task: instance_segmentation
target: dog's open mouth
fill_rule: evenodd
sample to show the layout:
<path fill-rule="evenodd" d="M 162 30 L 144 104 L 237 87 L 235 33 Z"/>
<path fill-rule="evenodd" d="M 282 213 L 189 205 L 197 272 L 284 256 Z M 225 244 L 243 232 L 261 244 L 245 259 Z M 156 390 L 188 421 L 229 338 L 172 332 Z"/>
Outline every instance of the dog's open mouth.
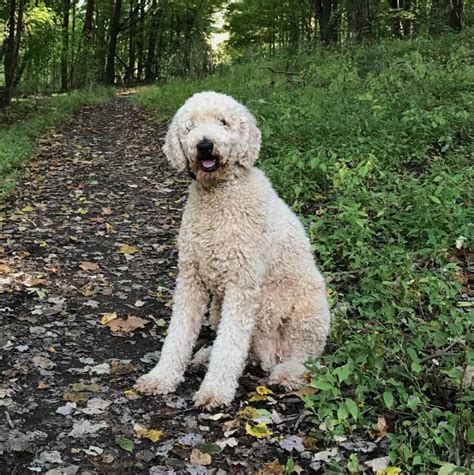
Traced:
<path fill-rule="evenodd" d="M 218 167 L 219 164 L 217 158 L 213 157 L 208 157 L 204 158 L 199 158 L 201 169 L 206 172 L 211 172 L 215 171 Z"/>

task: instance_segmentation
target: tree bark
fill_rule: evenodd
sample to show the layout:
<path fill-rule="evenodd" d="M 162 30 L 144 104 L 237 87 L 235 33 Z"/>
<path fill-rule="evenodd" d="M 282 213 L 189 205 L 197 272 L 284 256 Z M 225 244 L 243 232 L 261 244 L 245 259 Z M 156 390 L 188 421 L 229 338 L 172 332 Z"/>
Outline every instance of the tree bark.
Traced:
<path fill-rule="evenodd" d="M 130 20 L 129 43 L 129 58 L 127 70 L 125 80 L 129 82 L 133 81 L 134 77 L 135 70 L 136 52 L 136 21 L 138 9 L 136 9 L 135 0 L 130 0 Z"/>
<path fill-rule="evenodd" d="M 113 85 L 115 82 L 115 61 L 117 45 L 118 36 L 120 29 L 120 18 L 122 6 L 122 0 L 115 0 L 115 5 L 114 12 L 110 29 L 110 36 L 107 55 L 107 61 L 105 73 L 105 83 Z"/>
<path fill-rule="evenodd" d="M 335 27 L 335 23 L 332 18 L 333 8 L 333 0 L 314 0 L 314 4 L 319 27 L 320 35 L 320 39 L 322 43 L 326 44 L 337 43 L 337 30 Z"/>
<path fill-rule="evenodd" d="M 157 33 L 158 17 L 159 13 L 157 10 L 157 0 L 152 1 L 151 11 L 152 15 L 151 20 L 150 30 L 148 39 L 147 52 L 147 56 L 145 68 L 145 80 L 150 81 L 154 80 L 155 76 L 154 67 L 156 47 Z"/>
<path fill-rule="evenodd" d="M 61 90 L 64 92 L 69 89 L 68 78 L 68 64 L 69 42 L 69 17 L 71 4 L 71 0 L 63 0 L 63 10 L 62 33 L 62 39 L 61 62 Z"/>
<path fill-rule="evenodd" d="M 142 80 L 144 65 L 144 49 L 145 37 L 144 39 L 145 31 L 145 0 L 140 0 L 140 5 L 139 28 L 137 39 L 137 77 L 138 81 Z"/>
<path fill-rule="evenodd" d="M 17 4 L 16 0 L 10 0 L 9 18 L 8 27 L 9 32 L 7 37 L 4 58 L 4 65 L 5 85 L 0 98 L 0 105 L 5 106 L 11 103 L 16 82 L 16 77 L 18 62 L 20 45 L 23 31 L 23 25 L 25 6 L 25 0 L 19 0 L 18 7 L 18 14 L 16 15 Z"/>
<path fill-rule="evenodd" d="M 369 7 L 368 0 L 349 0 L 349 22 L 351 39 L 355 41 L 360 41 L 369 37 L 370 35 Z"/>

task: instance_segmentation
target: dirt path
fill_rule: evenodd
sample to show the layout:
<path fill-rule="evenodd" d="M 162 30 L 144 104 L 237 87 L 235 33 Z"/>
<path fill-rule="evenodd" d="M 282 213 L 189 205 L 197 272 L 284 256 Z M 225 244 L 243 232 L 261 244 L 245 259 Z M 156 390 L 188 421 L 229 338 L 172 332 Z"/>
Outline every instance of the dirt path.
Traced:
<path fill-rule="evenodd" d="M 176 395 L 160 399 L 140 397 L 130 390 L 137 376 L 150 368 L 157 359 L 169 317 L 176 267 L 175 238 L 186 193 L 187 177 L 179 177 L 167 167 L 160 151 L 163 132 L 145 114 L 134 108 L 126 98 L 119 98 L 110 103 L 82 110 L 73 120 L 42 141 L 37 154 L 11 200 L 5 206 L 0 229 L 0 474 L 46 473 L 51 474 L 128 473 L 254 473 L 266 463 L 276 460 L 283 465 L 290 456 L 309 472 L 319 467 L 311 458 L 319 443 L 307 436 L 309 428 L 301 419 L 303 405 L 296 395 L 260 396 L 267 400 L 248 403 L 250 393 L 265 380 L 256 370 L 244 374 L 236 403 L 224 413 L 212 417 L 193 408 L 192 399 L 204 372 L 192 371 Z M 245 433 L 246 417 L 238 411 L 249 404 L 262 410 L 246 416 L 264 422 L 274 435 L 260 439 Z M 276 462 L 263 473 L 282 473 L 282 466 Z M 119 317 L 105 326 L 100 319 L 115 312 Z M 210 331 L 203 330 L 203 340 L 210 338 Z"/>

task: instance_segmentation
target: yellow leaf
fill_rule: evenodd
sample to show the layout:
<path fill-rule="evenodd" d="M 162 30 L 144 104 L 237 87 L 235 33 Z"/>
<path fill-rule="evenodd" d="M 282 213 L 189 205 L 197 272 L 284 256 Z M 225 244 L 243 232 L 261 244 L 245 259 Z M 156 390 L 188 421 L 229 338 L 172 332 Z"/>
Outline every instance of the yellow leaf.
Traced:
<path fill-rule="evenodd" d="M 84 215 L 88 213 L 89 212 L 88 209 L 84 208 L 80 208 L 77 210 L 77 214 L 78 213 L 82 215 Z"/>
<path fill-rule="evenodd" d="M 123 392 L 126 397 L 132 399 L 136 399 L 140 397 L 140 396 L 135 389 L 131 388 L 129 389 L 125 389 Z"/>
<path fill-rule="evenodd" d="M 102 325 L 106 325 L 110 322 L 118 317 L 116 312 L 111 312 L 113 313 L 104 313 L 100 321 Z"/>
<path fill-rule="evenodd" d="M 256 391 L 259 395 L 264 396 L 271 394 L 273 394 L 273 391 L 268 388 L 264 386 L 257 386 L 256 389 Z"/>
<path fill-rule="evenodd" d="M 162 435 L 162 431 L 157 430 L 153 429 L 147 429 L 143 427 L 139 426 L 138 426 L 136 427 L 135 428 L 135 432 L 138 438 L 145 438 L 150 440 L 155 443 L 159 441 Z"/>
<path fill-rule="evenodd" d="M 273 394 L 274 393 L 270 389 L 265 386 L 258 386 L 257 385 L 255 393 L 251 393 L 250 401 L 263 401 L 267 399 L 267 395 Z"/>
<path fill-rule="evenodd" d="M 39 384 L 38 382 L 37 389 L 41 389 L 40 390 L 49 388 L 49 384 L 45 382 L 40 382 Z"/>
<path fill-rule="evenodd" d="M 268 437 L 273 434 L 272 433 L 268 428 L 266 423 L 262 422 L 255 425 L 250 424 L 252 423 L 247 422 L 245 427 L 246 433 L 254 437 L 259 438 L 264 438 Z"/>
<path fill-rule="evenodd" d="M 39 246 L 42 248 L 48 247 L 48 245 L 46 241 L 42 240 L 40 241 L 39 242 Z"/>
<path fill-rule="evenodd" d="M 396 467 L 387 467 L 387 468 L 379 470 L 376 473 L 376 475 L 398 475 L 402 471 L 400 468 Z"/>
<path fill-rule="evenodd" d="M 52 353 L 56 353 L 58 351 L 52 346 L 51 345 L 48 349 L 48 352 Z"/>
<path fill-rule="evenodd" d="M 126 244 L 124 244 L 119 248 L 118 252 L 124 254 L 133 254 L 139 252 L 139 250 L 137 247 Z"/>
<path fill-rule="evenodd" d="M 22 212 L 27 213 L 31 212 L 35 209 L 30 205 L 28 206 L 27 206 L 21 209 Z"/>
<path fill-rule="evenodd" d="M 238 417 L 242 419 L 253 420 L 259 417 L 258 410 L 255 408 L 251 406 L 246 406 L 246 407 L 239 411 L 237 415 Z"/>

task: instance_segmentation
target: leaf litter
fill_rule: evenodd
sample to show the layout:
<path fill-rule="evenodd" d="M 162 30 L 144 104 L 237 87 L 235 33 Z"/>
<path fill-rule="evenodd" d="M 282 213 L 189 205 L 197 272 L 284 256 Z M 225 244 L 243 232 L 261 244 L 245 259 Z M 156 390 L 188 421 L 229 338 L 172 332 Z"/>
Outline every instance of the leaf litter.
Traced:
<path fill-rule="evenodd" d="M 160 398 L 143 397 L 132 389 L 137 376 L 149 370 L 158 359 L 171 312 L 177 257 L 175 242 L 189 181 L 169 168 L 161 152 L 165 129 L 121 96 L 110 103 L 83 109 L 74 119 L 43 139 L 11 199 L 3 206 L 0 233 L 1 248 L 0 273 L 0 403 L 3 420 L 0 432 L 0 453 L 4 473 L 90 474 L 95 473 L 186 473 L 193 474 L 284 473 L 289 456 L 294 460 L 295 473 L 324 473 L 325 463 L 354 452 L 369 473 L 376 467 L 384 468 L 386 452 L 383 424 L 379 421 L 377 441 L 360 440 L 344 449 L 336 440 L 328 444 L 311 436 L 311 417 L 304 418 L 303 391 L 284 394 L 266 386 L 266 375 L 257 368 L 248 367 L 240 381 L 236 399 L 230 407 L 210 414 L 195 410 L 192 399 L 204 375 L 204 369 L 191 369 L 176 394 Z M 207 325 L 200 336 L 207 345 L 213 338 Z"/>

